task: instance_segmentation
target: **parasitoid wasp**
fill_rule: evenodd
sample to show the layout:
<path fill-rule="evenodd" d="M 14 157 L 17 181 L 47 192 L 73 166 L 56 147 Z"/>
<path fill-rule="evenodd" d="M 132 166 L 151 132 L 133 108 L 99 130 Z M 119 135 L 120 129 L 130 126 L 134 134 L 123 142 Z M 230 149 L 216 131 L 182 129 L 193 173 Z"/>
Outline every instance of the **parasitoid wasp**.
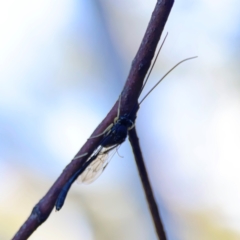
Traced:
<path fill-rule="evenodd" d="M 118 110 L 117 115 L 113 122 L 101 134 L 91 137 L 92 138 L 103 136 L 98 147 L 95 149 L 93 153 L 83 165 L 69 180 L 64 186 L 61 191 L 56 201 L 55 206 L 57 211 L 61 209 L 65 201 L 68 192 L 71 186 L 78 177 L 80 181 L 87 184 L 93 182 L 103 172 L 110 160 L 109 153 L 111 150 L 115 149 L 123 143 L 128 135 L 128 131 L 132 129 L 135 125 L 136 115 L 139 107 L 142 103 L 147 97 L 159 84 L 165 77 L 179 65 L 184 62 L 193 59 L 197 57 L 193 57 L 187 58 L 179 62 L 170 69 L 150 90 L 143 98 L 139 103 L 137 102 L 129 113 L 125 114 L 122 116 L 120 115 L 121 101 L 121 94 L 119 98 Z M 138 96 L 139 98 L 148 80 L 156 61 L 166 39 L 167 33 L 159 49 L 145 80 Z M 80 158 L 86 155 L 86 152 L 85 154 L 84 154 L 76 158 Z"/>

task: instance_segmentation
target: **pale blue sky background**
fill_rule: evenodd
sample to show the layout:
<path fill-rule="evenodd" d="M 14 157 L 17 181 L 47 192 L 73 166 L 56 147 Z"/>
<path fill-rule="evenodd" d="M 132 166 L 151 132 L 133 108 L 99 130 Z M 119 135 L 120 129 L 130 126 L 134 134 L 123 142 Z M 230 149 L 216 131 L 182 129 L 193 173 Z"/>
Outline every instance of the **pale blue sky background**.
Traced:
<path fill-rule="evenodd" d="M 112 1 L 108 0 L 96 1 L 45 1 L 0 1 L 0 183 L 0 239 L 10 239 L 30 213 L 31 209 L 49 188 L 115 102 L 121 90 L 128 73 L 132 60 L 138 48 L 154 7 L 156 1 Z M 240 174 L 240 124 L 239 43 L 239 0 L 206 1 L 190 1 L 184 0 L 175 2 L 164 32 L 170 33 L 147 86 L 147 90 L 169 69 L 177 62 L 187 57 L 198 55 L 198 59 L 185 63 L 171 73 L 141 106 L 136 123 L 147 166 L 167 231 L 170 240 L 204 239 L 239 239 L 240 215 Z M 156 239 L 129 145 L 127 140 L 119 150 L 120 157 L 116 154 L 106 170 L 98 180 L 89 186 L 74 185 L 63 209 L 58 213 L 53 212 L 47 222 L 34 233 L 30 239 L 110 239 L 133 240 Z"/>

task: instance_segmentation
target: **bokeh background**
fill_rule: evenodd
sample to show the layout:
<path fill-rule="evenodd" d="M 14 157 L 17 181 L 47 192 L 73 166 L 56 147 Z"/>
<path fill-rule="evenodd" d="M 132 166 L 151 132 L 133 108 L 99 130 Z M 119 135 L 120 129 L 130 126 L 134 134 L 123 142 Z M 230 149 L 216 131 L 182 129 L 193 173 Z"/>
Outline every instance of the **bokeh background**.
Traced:
<path fill-rule="evenodd" d="M 147 26 L 156 1 L 123 0 L 119 1 L 104 0 L 98 1 L 68 0 L 2 1 L 0 3 L 0 240 L 10 239 L 29 215 L 33 207 L 46 192 L 112 106 L 120 94 L 131 64 Z M 177 62 L 187 57 L 198 55 L 198 59 L 186 62 L 169 75 L 141 106 L 136 123 L 147 167 L 169 240 L 231 240 L 240 239 L 240 106 L 239 57 L 240 51 L 239 44 L 240 8 L 238 0 L 209 1 L 205 0 L 198 1 L 183 0 L 175 2 L 164 32 L 170 32 L 144 93 L 169 69 Z M 136 240 L 157 239 L 128 141 L 125 141 L 103 174 L 91 185 L 74 184 L 63 208 L 60 212 L 52 212 L 49 218 L 29 239 L 36 240 L 44 239 L 99 240 Z"/>

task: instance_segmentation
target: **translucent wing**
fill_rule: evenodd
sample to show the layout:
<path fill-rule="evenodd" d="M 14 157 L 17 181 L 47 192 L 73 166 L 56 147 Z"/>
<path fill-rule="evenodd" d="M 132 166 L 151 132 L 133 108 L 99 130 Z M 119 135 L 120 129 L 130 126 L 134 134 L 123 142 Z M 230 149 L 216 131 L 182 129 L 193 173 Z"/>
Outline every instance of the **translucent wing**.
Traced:
<path fill-rule="evenodd" d="M 110 150 L 105 148 L 103 148 L 103 150 L 99 153 L 97 157 L 84 171 L 78 178 L 78 182 L 86 184 L 89 184 L 96 180 L 101 174 L 111 159 L 113 155 L 109 156 L 109 153 L 112 148 Z"/>

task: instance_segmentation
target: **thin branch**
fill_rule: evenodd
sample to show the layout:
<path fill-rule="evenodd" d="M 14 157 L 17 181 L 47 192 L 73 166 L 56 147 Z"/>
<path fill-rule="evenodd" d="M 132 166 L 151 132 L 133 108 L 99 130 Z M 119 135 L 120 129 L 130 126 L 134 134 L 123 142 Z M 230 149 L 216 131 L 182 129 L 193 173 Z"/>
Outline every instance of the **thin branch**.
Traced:
<path fill-rule="evenodd" d="M 166 22 L 171 10 L 174 0 L 158 0 L 145 34 L 137 54 L 132 63 L 129 75 L 121 95 L 121 113 L 125 113 L 129 112 L 137 101 L 143 82 L 145 76 L 151 63 L 156 48 Z M 97 147 L 101 141 L 101 137 L 89 139 L 87 141 L 75 156 L 76 159 L 71 161 L 43 198 L 39 201 L 33 209 L 31 214 L 29 217 L 16 234 L 13 239 L 16 240 L 25 240 L 47 219 L 51 212 L 58 196 L 61 190 L 65 184 L 71 177 L 84 163 Z M 118 104 L 117 101 L 105 118 L 94 131 L 91 136 L 95 136 L 104 131 L 113 121 L 117 113 L 117 108 Z M 85 153 L 88 153 L 83 157 L 78 157 Z"/>
<path fill-rule="evenodd" d="M 159 240 L 167 240 L 165 232 L 161 219 L 157 204 L 156 203 L 152 189 L 148 176 L 144 162 L 140 146 L 139 141 L 135 127 L 129 132 L 129 140 L 131 144 L 134 156 L 138 170 L 141 180 L 144 189 L 148 204 L 151 214 Z"/>

